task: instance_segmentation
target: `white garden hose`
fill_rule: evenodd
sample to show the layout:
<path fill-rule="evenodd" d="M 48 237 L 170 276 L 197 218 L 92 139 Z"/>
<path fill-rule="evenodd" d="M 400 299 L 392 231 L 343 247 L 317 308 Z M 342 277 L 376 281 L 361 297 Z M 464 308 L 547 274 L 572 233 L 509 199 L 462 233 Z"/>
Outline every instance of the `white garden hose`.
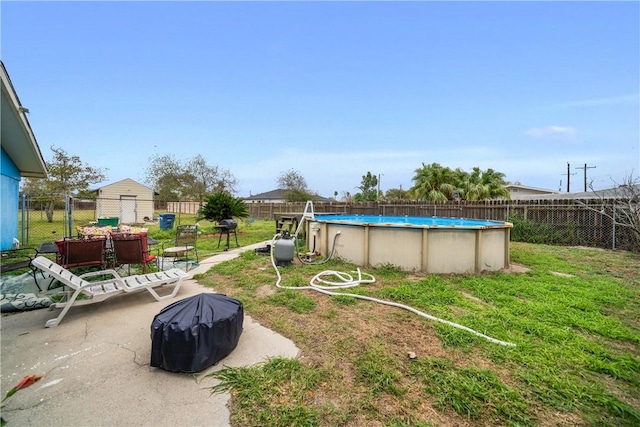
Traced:
<path fill-rule="evenodd" d="M 375 279 L 373 275 L 366 273 L 362 273 L 358 267 L 357 272 L 357 279 L 347 273 L 330 270 L 326 270 L 315 275 L 310 281 L 309 286 L 297 287 L 290 287 L 281 285 L 282 278 L 274 258 L 275 235 L 271 245 L 271 261 L 277 275 L 276 287 L 283 289 L 300 290 L 304 290 L 311 289 L 324 294 L 334 296 L 346 296 L 364 300 L 372 301 L 381 304 L 401 308 L 433 321 L 439 322 L 483 338 L 493 343 L 505 346 L 515 346 L 514 343 L 507 342 L 496 339 L 459 324 L 435 317 L 406 305 L 357 294 L 334 292 L 330 289 L 342 289 L 354 287 L 364 283 L 374 283 Z M 333 276 L 339 278 L 338 282 L 322 279 L 326 276 Z M 363 278 L 363 274 L 368 278 Z"/>

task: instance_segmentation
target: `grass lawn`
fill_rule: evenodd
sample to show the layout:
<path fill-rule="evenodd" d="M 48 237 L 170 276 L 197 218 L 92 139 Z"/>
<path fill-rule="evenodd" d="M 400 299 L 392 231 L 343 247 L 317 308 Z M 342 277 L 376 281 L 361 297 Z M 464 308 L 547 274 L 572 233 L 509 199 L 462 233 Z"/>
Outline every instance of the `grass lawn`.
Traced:
<path fill-rule="evenodd" d="M 195 215 L 182 214 L 181 224 L 198 224 L 199 235 L 197 242 L 197 246 L 199 258 L 202 259 L 225 250 L 226 240 L 225 234 L 221 237 L 215 228 L 215 224 L 205 220 L 195 221 Z M 240 247 L 272 239 L 275 233 L 275 221 L 261 220 L 251 222 L 244 220 L 240 220 L 236 230 L 237 240 Z M 165 230 L 161 230 L 158 225 L 147 226 L 149 235 L 166 246 L 175 240 L 176 228 Z M 236 248 L 236 236 L 230 234 L 230 249 Z"/>
<path fill-rule="evenodd" d="M 243 301 L 246 313 L 264 325 L 292 339 L 302 351 L 297 359 L 275 358 L 255 367 L 224 369 L 213 374 L 222 381 L 213 391 L 232 390 L 232 423 L 237 426 L 453 426 L 537 425 L 542 426 L 640 426 L 640 254 L 591 249 L 512 243 L 512 271 L 475 275 L 429 275 L 404 273 L 391 266 L 362 270 L 375 276 L 377 282 L 344 291 L 402 303 L 437 317 L 458 323 L 500 340 L 516 343 L 515 347 L 500 346 L 463 331 L 421 317 L 404 310 L 343 296 L 327 296 L 311 290 L 286 290 L 275 288 L 276 276 L 268 258 L 247 251 L 238 259 L 220 264 L 198 278 L 199 282 Z M 328 269 L 350 272 L 356 267 L 334 259 L 321 266 L 296 265 L 281 268 L 284 286 L 304 287 L 315 274 Z M 276 232 L 274 221 L 240 221 L 237 234 L 240 246 L 267 240 Z M 224 251 L 224 239 L 219 248 L 214 224 L 200 220 L 199 259 Z M 61 236 L 62 220 L 53 223 L 32 219 L 32 247 Z M 150 224 L 148 234 L 164 244 L 173 241 L 176 229 L 164 230 Z M 195 216 L 181 215 L 179 223 L 195 224 Z"/>
<path fill-rule="evenodd" d="M 267 257 L 246 251 L 239 259 L 217 265 L 197 279 L 200 283 L 243 301 L 246 313 L 264 325 L 293 340 L 301 351 L 298 359 L 275 358 L 255 367 L 226 368 L 211 375 L 222 381 L 213 391 L 232 391 L 232 423 L 236 426 L 493 426 L 502 425 L 577 426 L 583 425 L 640 426 L 640 255 L 591 249 L 512 243 L 511 258 L 516 267 L 512 271 L 473 275 L 428 275 L 402 272 L 390 266 L 362 270 L 376 276 L 376 282 L 346 291 L 402 303 L 432 315 L 455 322 L 501 340 L 516 343 L 515 348 L 497 345 L 461 330 L 417 316 L 405 310 L 343 296 L 327 296 L 311 290 L 283 290 L 275 287 L 276 275 Z M 328 269 L 348 272 L 356 268 L 350 264 L 334 260 L 319 266 L 296 265 L 281 268 L 284 286 L 306 286 L 311 276 Z M 269 239 L 274 231 L 265 226 L 264 237 Z"/>
<path fill-rule="evenodd" d="M 175 240 L 176 228 L 177 224 L 199 224 L 199 236 L 197 246 L 200 259 L 223 251 L 227 239 L 223 236 L 218 248 L 219 235 L 215 228 L 215 224 L 206 220 L 196 221 L 196 214 L 180 214 L 173 229 L 161 230 L 158 223 L 139 225 L 148 229 L 148 235 L 166 246 Z M 38 212 L 33 214 L 30 223 L 30 237 L 28 247 L 38 248 L 41 243 L 54 241 L 63 238 L 65 229 L 61 211 L 55 211 L 53 222 L 47 222 L 45 215 Z M 275 233 L 275 221 L 260 220 L 254 221 L 238 220 L 237 236 L 238 244 L 242 246 L 271 239 Z M 85 211 L 79 210 L 74 212 L 74 224 L 72 231 L 78 226 L 88 225 L 93 218 L 93 211 Z M 231 248 L 236 248 L 235 237 L 232 233 L 230 241 Z M 151 247 L 152 252 L 159 249 L 162 245 Z"/>

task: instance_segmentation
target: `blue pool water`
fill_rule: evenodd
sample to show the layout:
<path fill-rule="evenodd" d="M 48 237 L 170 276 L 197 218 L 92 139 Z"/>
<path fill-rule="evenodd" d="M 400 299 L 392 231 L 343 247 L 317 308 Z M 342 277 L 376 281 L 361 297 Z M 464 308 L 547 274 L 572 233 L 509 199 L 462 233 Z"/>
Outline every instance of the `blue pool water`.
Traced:
<path fill-rule="evenodd" d="M 322 222 L 337 223 L 349 225 L 368 225 L 372 226 L 405 227 L 434 228 L 440 227 L 445 228 L 469 228 L 504 227 L 506 223 L 499 221 L 482 220 L 459 218 L 429 217 L 393 216 L 339 215 L 315 215 L 315 220 Z"/>

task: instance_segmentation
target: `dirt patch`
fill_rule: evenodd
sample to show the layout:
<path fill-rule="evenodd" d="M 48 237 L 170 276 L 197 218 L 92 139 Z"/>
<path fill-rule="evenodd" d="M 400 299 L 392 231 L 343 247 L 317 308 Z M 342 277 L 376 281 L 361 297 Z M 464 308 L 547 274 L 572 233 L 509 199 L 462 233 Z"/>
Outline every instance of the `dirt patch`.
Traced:
<path fill-rule="evenodd" d="M 525 273 L 530 271 L 530 269 L 520 264 L 515 263 L 511 263 L 509 267 L 510 268 L 501 269 L 502 272 L 511 274 L 512 273 Z"/>
<path fill-rule="evenodd" d="M 276 292 L 276 288 L 273 286 L 269 284 L 270 285 L 264 285 L 256 289 L 256 295 L 261 298 L 262 298 L 274 295 Z"/>
<path fill-rule="evenodd" d="M 602 251 L 606 251 L 607 249 L 595 247 L 577 246 L 571 246 L 571 248 L 585 250 L 593 250 Z"/>
<path fill-rule="evenodd" d="M 558 272 L 551 271 L 551 274 L 556 276 L 563 277 L 568 277 L 568 278 L 572 277 L 576 277 L 576 276 L 571 274 Z"/>
<path fill-rule="evenodd" d="M 470 294 L 463 292 L 462 293 L 462 294 L 464 297 L 469 299 L 475 302 L 482 304 L 487 304 L 486 302 L 481 299 L 474 296 Z"/>
<path fill-rule="evenodd" d="M 588 425 L 579 415 L 573 412 L 565 412 L 555 411 L 550 413 L 536 413 L 535 416 L 537 420 L 537 426 L 542 427 L 575 427 Z"/>

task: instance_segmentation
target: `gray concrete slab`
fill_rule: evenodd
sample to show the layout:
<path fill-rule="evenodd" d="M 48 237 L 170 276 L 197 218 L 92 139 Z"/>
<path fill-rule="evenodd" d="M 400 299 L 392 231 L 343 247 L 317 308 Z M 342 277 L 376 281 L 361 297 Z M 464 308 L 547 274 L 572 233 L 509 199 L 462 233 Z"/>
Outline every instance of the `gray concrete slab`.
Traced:
<path fill-rule="evenodd" d="M 191 279 L 184 282 L 180 291 L 174 299 L 158 302 L 147 292 L 117 296 L 98 304 L 73 307 L 58 327 L 44 328 L 45 321 L 58 315 L 46 309 L 3 316 L 0 325 L 1 353 L 1 369 L 0 382 L 2 396 L 24 376 L 30 374 L 46 374 L 45 378 L 31 387 L 20 391 L 5 402 L 2 415 L 10 426 L 229 426 L 228 394 L 211 395 L 208 389 L 217 382 L 205 374 L 227 367 L 251 366 L 274 356 L 297 357 L 298 351 L 294 343 L 245 316 L 243 333 L 235 350 L 215 366 L 196 374 L 173 373 L 149 366 L 151 346 L 150 329 L 153 318 L 163 307 L 184 298 L 211 290 Z M 215 264 L 237 256 L 240 252 L 265 245 L 258 244 L 228 252 L 202 261 L 199 267 L 188 272 L 192 275 L 202 273 Z"/>

